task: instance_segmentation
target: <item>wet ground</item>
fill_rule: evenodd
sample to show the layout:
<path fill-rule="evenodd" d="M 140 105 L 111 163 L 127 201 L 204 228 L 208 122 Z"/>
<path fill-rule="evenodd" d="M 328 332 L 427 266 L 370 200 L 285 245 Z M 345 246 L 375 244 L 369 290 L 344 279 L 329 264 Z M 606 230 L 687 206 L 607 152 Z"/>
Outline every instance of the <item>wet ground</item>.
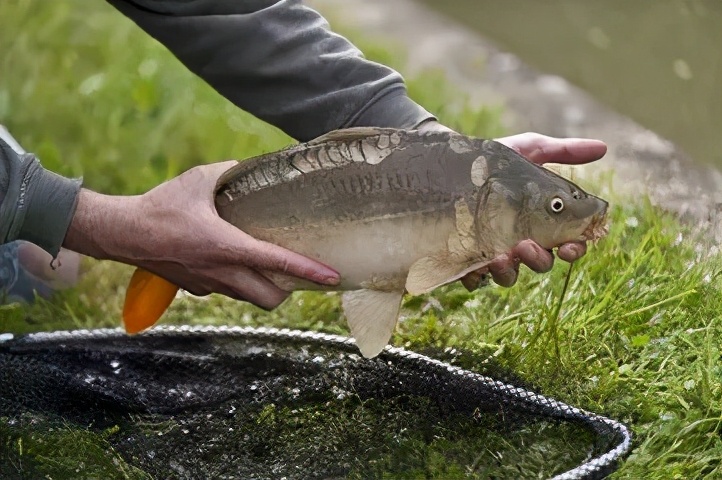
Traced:
<path fill-rule="evenodd" d="M 365 32 L 370 37 L 389 41 L 406 50 L 408 62 L 404 75 L 428 68 L 442 69 L 451 82 L 474 103 L 505 106 L 505 124 L 510 132 L 534 131 L 558 137 L 579 136 L 603 139 L 610 148 L 604 160 L 575 170 L 574 176 L 593 179 L 606 175 L 612 176 L 611 187 L 619 195 L 648 195 L 652 202 L 710 231 L 710 238 L 719 243 L 722 239 L 722 173 L 712 167 L 694 163 L 688 155 L 670 141 L 605 106 L 561 77 L 534 69 L 509 52 L 504 51 L 492 42 L 457 22 L 413 0 L 311 0 L 310 4 L 317 8 L 335 25 Z"/>

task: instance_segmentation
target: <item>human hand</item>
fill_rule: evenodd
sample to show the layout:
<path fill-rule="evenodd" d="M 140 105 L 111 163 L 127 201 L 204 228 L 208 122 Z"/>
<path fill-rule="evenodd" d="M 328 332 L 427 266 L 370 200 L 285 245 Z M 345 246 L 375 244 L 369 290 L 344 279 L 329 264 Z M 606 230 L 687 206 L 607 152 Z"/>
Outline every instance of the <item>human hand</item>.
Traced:
<path fill-rule="evenodd" d="M 529 132 L 497 139 L 497 141 L 513 149 L 529 160 L 537 164 L 554 163 L 573 165 L 589 163 L 598 160 L 606 153 L 607 147 L 605 143 L 598 140 L 574 138 L 555 138 L 535 133 Z M 513 286 L 516 282 L 520 263 L 524 264 L 537 273 L 547 272 L 553 267 L 554 255 L 531 240 L 525 240 L 516 245 L 511 252 L 496 259 L 489 265 L 488 269 L 497 284 L 508 287 Z M 559 258 L 570 263 L 582 257 L 586 252 L 586 244 L 582 242 L 569 242 L 558 247 L 557 254 Z M 461 281 L 467 289 L 472 290 L 478 287 L 483 278 L 483 272 L 473 272 Z"/>
<path fill-rule="evenodd" d="M 78 207 L 65 242 L 66 247 L 99 258 L 110 259 L 141 267 L 196 295 L 219 293 L 235 299 L 248 301 L 266 309 L 272 309 L 279 305 L 288 295 L 259 272 L 263 271 L 283 273 L 327 285 L 336 285 L 340 279 L 338 273 L 325 265 L 275 245 L 257 240 L 220 218 L 215 210 L 214 199 L 217 179 L 237 162 L 229 161 L 194 168 L 140 196 L 132 197 L 109 197 L 85 190 L 81 191 Z"/>
<path fill-rule="evenodd" d="M 598 160 L 606 153 L 607 147 L 605 143 L 599 140 L 572 138 L 555 138 L 530 132 L 497 139 L 497 141 L 516 151 L 529 160 L 537 164 L 556 163 L 573 165 L 589 163 Z M 534 271 L 540 273 L 547 272 L 553 267 L 554 255 L 531 240 L 525 240 L 516 245 L 510 252 L 497 258 L 487 267 L 468 274 L 460 281 L 470 291 L 477 289 L 484 280 L 486 274 L 490 273 L 497 284 L 508 287 L 512 286 L 516 283 L 520 263 L 524 264 Z M 582 257 L 586 252 L 586 244 L 582 242 L 571 242 L 561 245 L 557 250 L 557 254 L 563 261 L 572 262 Z M 418 127 L 422 131 L 452 131 L 435 121 L 428 121 Z"/>

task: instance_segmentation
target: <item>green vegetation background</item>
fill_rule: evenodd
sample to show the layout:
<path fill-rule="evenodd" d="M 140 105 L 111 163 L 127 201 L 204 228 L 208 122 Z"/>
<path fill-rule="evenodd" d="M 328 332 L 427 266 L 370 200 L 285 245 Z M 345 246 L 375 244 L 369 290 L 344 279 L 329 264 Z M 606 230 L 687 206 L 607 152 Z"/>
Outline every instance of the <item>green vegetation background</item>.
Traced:
<path fill-rule="evenodd" d="M 571 404 L 615 418 L 632 426 L 635 434 L 634 451 L 614 477 L 619 478 L 719 478 L 722 474 L 720 351 L 720 256 L 685 227 L 641 200 L 612 198 L 611 233 L 573 267 L 568 291 L 563 299 L 559 298 L 567 266 L 559 262 L 550 274 L 538 275 L 523 271 L 518 285 L 508 290 L 492 286 L 472 294 L 456 286 L 441 289 L 430 296 L 408 299 L 393 344 L 419 350 L 455 348 L 479 354 L 492 352 L 495 360 L 544 393 Z M 0 8 L 0 122 L 6 124 L 25 148 L 38 154 L 46 168 L 71 176 L 84 176 L 86 187 L 112 194 L 139 194 L 192 166 L 232 158 L 241 159 L 289 145 L 291 138 L 234 107 L 188 72 L 169 53 L 105 3 L 80 0 L 5 0 Z M 0 331 L 12 332 L 117 326 L 129 267 L 87 260 L 82 282 L 77 288 L 34 306 L 0 306 Z M 335 295 L 296 294 L 279 309 L 270 313 L 219 297 L 178 299 L 164 319 L 165 323 L 261 325 L 347 333 Z M 94 465 L 85 465 L 87 476 L 135 477 L 142 474 L 125 464 L 99 437 L 71 429 L 50 434 L 14 429 L 0 418 L 0 448 L 6 448 L 54 479 L 74 471 L 83 456 L 93 454 Z M 408 79 L 411 96 L 463 133 L 487 137 L 501 134 L 499 108 L 471 109 L 437 71 Z M 346 31 L 368 56 L 404 71 L 403 54 Z M 446 473 L 438 457 L 420 477 Z M 603 178 L 589 189 L 609 195 Z M 461 468 L 457 476 L 475 476 L 472 470 Z"/>

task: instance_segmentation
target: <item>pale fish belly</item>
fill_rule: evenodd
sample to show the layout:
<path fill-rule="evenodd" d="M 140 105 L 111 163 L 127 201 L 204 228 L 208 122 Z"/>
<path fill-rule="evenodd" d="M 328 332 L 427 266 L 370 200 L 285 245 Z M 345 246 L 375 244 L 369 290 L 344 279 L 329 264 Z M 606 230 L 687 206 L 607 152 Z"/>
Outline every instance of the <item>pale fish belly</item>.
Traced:
<path fill-rule="evenodd" d="M 355 290 L 364 288 L 386 291 L 402 291 L 411 265 L 420 258 L 446 250 L 449 237 L 455 230 L 455 220 L 448 210 L 421 214 L 420 213 L 370 221 L 341 222 L 327 225 L 301 226 L 278 228 L 255 228 L 251 226 L 243 227 L 244 231 L 258 239 L 279 245 L 328 265 L 337 270 L 341 276 L 341 284 L 333 288 L 325 287 L 289 276 L 266 274 L 283 290 Z"/>

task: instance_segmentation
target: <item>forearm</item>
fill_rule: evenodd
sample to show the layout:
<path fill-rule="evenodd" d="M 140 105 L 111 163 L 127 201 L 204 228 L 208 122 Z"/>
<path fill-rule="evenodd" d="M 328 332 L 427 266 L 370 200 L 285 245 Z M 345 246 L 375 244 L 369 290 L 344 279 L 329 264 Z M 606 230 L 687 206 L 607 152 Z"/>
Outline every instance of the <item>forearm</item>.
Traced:
<path fill-rule="evenodd" d="M 144 236 L 136 227 L 139 223 L 135 217 L 139 211 L 140 196 L 112 196 L 100 194 L 83 188 L 79 193 L 77 206 L 63 243 L 64 247 L 82 254 L 99 259 L 106 259 L 122 261 L 128 263 L 127 244 L 143 244 L 138 240 Z"/>
<path fill-rule="evenodd" d="M 78 179 L 67 179 L 44 169 L 34 155 L 23 153 L 0 138 L 0 244 L 7 243 L 16 240 L 26 240 L 39 246 L 56 258 L 76 207 L 77 197 L 82 181 Z"/>
<path fill-rule="evenodd" d="M 364 59 L 359 50 L 345 39 L 329 30 L 327 22 L 318 13 L 295 0 L 222 1 L 218 0 L 175 1 L 140 0 L 107 0 L 167 47 L 190 69 L 239 107 L 280 128 L 297 140 L 308 140 L 334 129 L 356 126 L 370 126 L 410 128 L 433 116 L 407 97 L 403 78 L 392 69 Z"/>

